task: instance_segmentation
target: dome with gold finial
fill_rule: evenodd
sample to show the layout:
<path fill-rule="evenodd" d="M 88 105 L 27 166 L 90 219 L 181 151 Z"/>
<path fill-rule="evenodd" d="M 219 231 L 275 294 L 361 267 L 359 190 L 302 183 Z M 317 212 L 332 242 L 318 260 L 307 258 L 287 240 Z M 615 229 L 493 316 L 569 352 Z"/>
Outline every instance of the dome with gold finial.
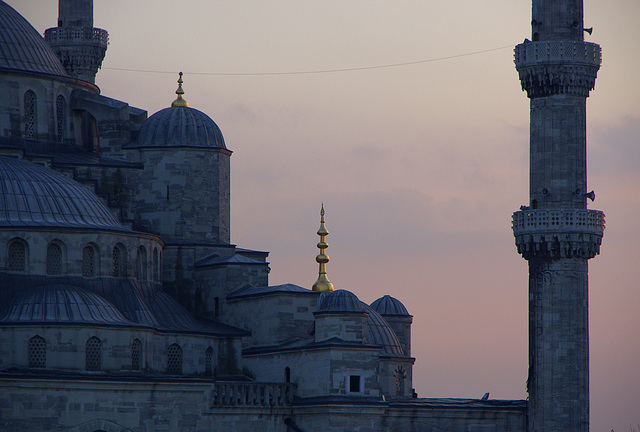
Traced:
<path fill-rule="evenodd" d="M 214 121 L 206 114 L 189 106 L 188 102 L 184 99 L 183 78 L 183 72 L 179 73 L 178 88 L 175 92 L 177 97 L 170 106 L 150 116 L 141 126 L 136 143 L 133 143 L 132 147 L 146 148 L 155 147 L 189 147 L 226 149 L 224 138 L 220 129 Z"/>

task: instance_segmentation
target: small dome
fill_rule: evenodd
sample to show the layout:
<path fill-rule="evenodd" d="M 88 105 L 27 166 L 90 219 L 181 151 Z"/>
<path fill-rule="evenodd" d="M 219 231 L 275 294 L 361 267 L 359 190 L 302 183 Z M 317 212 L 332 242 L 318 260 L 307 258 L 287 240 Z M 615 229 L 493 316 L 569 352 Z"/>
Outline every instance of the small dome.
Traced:
<path fill-rule="evenodd" d="M 138 324 L 130 322 L 118 311 L 116 307 L 105 299 L 93 293 L 71 285 L 59 284 L 42 286 L 26 289 L 18 294 L 5 306 L 0 314 L 0 324 L 36 324 L 40 323 L 55 324 L 83 324 L 106 325 L 118 325 L 133 326 Z"/>
<path fill-rule="evenodd" d="M 365 337 L 368 344 L 378 345 L 382 346 L 381 354 L 393 357 L 406 357 L 397 336 L 393 330 L 381 315 L 369 306 L 363 303 L 363 310 L 369 314 L 366 325 Z"/>
<path fill-rule="evenodd" d="M 384 296 L 376 300 L 371 304 L 371 308 L 373 309 L 381 315 L 385 316 L 389 315 L 400 316 L 411 316 L 405 307 L 400 301 L 395 298 L 388 295 L 384 295 Z"/>
<path fill-rule="evenodd" d="M 136 147 L 197 147 L 226 149 L 225 143 L 221 130 L 209 116 L 198 110 L 187 107 L 168 107 L 154 114 L 143 123 L 140 129 Z"/>
<path fill-rule="evenodd" d="M 319 299 L 319 303 L 318 312 L 348 312 L 346 313 L 358 312 L 362 313 L 365 312 L 361 302 L 360 301 L 357 296 L 349 291 L 340 289 L 332 292 L 323 293 Z"/>
<path fill-rule="evenodd" d="M 32 163 L 9 157 L 0 157 L 0 228 L 33 227 L 87 228 L 126 231 L 126 229 L 111 212 L 90 189 L 59 173 Z"/>
<path fill-rule="evenodd" d="M 18 71 L 34 73 L 38 73 L 68 77 L 68 74 L 57 56 L 34 27 L 28 21 L 12 8 L 4 2 L 0 0 L 0 70 Z"/>

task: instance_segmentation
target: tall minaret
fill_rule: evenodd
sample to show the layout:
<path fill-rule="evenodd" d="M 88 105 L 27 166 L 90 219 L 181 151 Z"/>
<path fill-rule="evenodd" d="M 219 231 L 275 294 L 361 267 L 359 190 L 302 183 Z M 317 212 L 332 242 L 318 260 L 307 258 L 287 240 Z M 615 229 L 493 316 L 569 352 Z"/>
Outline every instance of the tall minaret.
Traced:
<path fill-rule="evenodd" d="M 601 61 L 600 46 L 584 41 L 584 33 L 592 31 L 583 27 L 583 0 L 533 0 L 532 15 L 532 41 L 527 40 L 515 48 L 515 62 L 523 88 L 530 99 L 530 204 L 513 214 L 513 229 L 518 252 L 529 262 L 529 373 L 527 384 L 529 395 L 529 432 L 575 431 L 589 431 L 589 417 L 588 260 L 599 253 L 604 227 L 604 214 L 598 210 L 587 210 L 587 198 L 595 199 L 593 191 L 587 193 L 586 162 L 586 99 L 593 88 Z"/>
<path fill-rule="evenodd" d="M 45 39 L 56 53 L 67 71 L 72 77 L 94 83 L 97 72 L 101 65 L 105 55 L 108 43 L 108 34 L 105 30 L 93 27 L 93 0 L 59 0 L 58 27 L 50 28 L 45 31 Z"/>

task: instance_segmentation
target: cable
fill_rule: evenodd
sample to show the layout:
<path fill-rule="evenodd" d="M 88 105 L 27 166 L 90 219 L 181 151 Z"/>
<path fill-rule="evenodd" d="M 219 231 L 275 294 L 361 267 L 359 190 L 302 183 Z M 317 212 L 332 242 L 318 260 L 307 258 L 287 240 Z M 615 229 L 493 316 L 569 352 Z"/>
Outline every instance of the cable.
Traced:
<path fill-rule="evenodd" d="M 509 45 L 500 47 L 478 51 L 429 59 L 400 63 L 350 68 L 303 71 L 279 72 L 256 72 L 252 73 L 248 72 L 244 73 L 204 72 L 184 72 L 188 75 L 228 76 L 265 76 L 288 75 L 300 75 L 317 74 L 338 73 L 378 69 L 389 68 L 413 65 L 434 62 L 463 57 L 481 54 L 513 47 L 515 45 Z M 119 71 L 164 74 L 174 74 L 177 72 L 171 71 L 147 70 L 123 68 L 102 67 L 102 69 Z"/>

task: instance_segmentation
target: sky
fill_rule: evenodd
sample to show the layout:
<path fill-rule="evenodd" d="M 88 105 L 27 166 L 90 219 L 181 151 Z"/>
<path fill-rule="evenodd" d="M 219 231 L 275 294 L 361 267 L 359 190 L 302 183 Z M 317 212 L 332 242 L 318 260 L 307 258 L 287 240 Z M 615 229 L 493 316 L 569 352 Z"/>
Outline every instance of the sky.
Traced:
<path fill-rule="evenodd" d="M 232 155 L 232 242 L 246 248 L 270 251 L 270 284 L 294 283 L 310 289 L 317 276 L 316 249 L 320 204 L 325 203 L 329 248 L 328 276 L 337 289 L 349 289 L 367 304 L 387 293 L 401 300 L 413 315 L 414 386 L 420 397 L 480 397 L 486 392 L 496 399 L 525 399 L 528 342 L 527 263 L 517 254 L 510 226 L 511 213 L 528 202 L 528 100 L 521 90 L 513 62 L 513 46 L 530 37 L 531 2 L 523 0 L 460 0 L 453 2 L 414 0 L 235 1 L 203 0 L 95 0 L 95 26 L 110 32 L 110 45 L 96 82 L 103 94 L 155 113 L 173 101 L 178 71 L 183 71 L 185 96 L 191 106 L 210 115 L 220 127 Z M 603 64 L 587 105 L 589 190 L 595 189 L 596 201 L 588 207 L 606 212 L 606 227 L 601 254 L 590 261 L 590 352 L 591 430 L 625 432 L 640 422 L 640 254 L 634 242 L 640 242 L 640 85 L 636 76 L 640 66 L 640 2 L 634 0 L 585 1 L 585 26 L 594 29 L 585 39 L 603 46 Z M 41 32 L 57 24 L 56 0 L 8 0 Z"/>

